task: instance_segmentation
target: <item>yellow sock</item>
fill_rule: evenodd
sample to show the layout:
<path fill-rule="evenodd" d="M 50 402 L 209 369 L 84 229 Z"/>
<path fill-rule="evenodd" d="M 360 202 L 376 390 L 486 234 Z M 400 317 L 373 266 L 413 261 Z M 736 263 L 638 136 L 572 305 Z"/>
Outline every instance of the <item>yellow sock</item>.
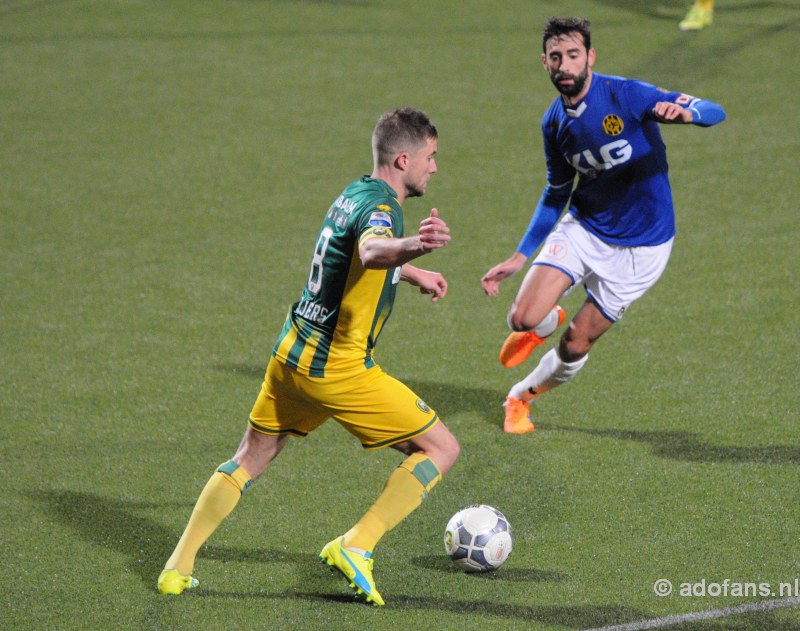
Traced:
<path fill-rule="evenodd" d="M 442 477 L 438 468 L 430 458 L 421 454 L 413 454 L 400 464 L 389 477 L 380 496 L 361 519 L 344 536 L 343 544 L 347 546 L 371 552 L 382 536 L 393 528 L 418 507 L 430 491 Z"/>
<path fill-rule="evenodd" d="M 252 481 L 246 471 L 232 460 L 218 468 L 210 478 L 199 497 L 189 521 L 173 553 L 165 565 L 165 569 L 175 569 L 185 576 L 193 572 L 195 558 L 199 549 L 227 516 L 234 509 L 245 490 L 251 485 Z"/>
<path fill-rule="evenodd" d="M 714 0 L 696 0 L 696 5 L 703 10 L 709 12 L 713 12 L 714 8 Z"/>

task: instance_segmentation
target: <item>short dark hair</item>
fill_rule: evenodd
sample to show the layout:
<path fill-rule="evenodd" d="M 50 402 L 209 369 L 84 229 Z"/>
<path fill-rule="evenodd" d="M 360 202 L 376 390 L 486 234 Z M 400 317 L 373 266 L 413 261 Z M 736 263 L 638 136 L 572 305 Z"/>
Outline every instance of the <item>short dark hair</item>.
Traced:
<path fill-rule="evenodd" d="M 556 17 L 550 17 L 545 23 L 543 34 L 542 49 L 546 54 L 546 46 L 548 41 L 554 37 L 559 37 L 572 33 L 579 33 L 582 37 L 585 46 L 587 51 L 591 48 L 591 24 L 589 20 L 581 18 L 571 17 L 562 18 Z"/>
<path fill-rule="evenodd" d="M 388 164 L 394 156 L 403 151 L 415 153 L 430 139 L 438 139 L 438 131 L 427 115 L 420 110 L 409 107 L 401 107 L 385 113 L 378 119 L 372 137 L 373 156 L 376 164 Z"/>

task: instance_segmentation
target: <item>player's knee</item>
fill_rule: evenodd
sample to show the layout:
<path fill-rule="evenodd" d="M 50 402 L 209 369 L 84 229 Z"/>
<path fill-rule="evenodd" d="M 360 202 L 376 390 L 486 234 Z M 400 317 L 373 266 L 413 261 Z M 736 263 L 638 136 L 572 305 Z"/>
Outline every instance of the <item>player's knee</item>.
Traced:
<path fill-rule="evenodd" d="M 510 329 L 515 332 L 526 331 L 530 331 L 536 328 L 542 322 L 543 317 L 536 313 L 531 313 L 523 309 L 513 306 L 509 312 L 507 318 L 507 322 Z"/>
<path fill-rule="evenodd" d="M 280 452 L 288 439 L 288 435 L 274 436 L 261 433 L 248 426 L 243 439 L 233 458 L 250 476 L 254 481 L 262 475 L 272 461 Z"/>

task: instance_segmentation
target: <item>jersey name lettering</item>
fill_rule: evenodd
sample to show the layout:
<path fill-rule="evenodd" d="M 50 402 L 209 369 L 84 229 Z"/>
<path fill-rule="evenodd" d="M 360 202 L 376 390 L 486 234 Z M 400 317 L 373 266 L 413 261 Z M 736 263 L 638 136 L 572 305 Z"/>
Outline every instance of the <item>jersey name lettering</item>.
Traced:
<path fill-rule="evenodd" d="M 307 320 L 314 322 L 324 322 L 328 315 L 328 309 L 317 303 L 307 300 L 300 302 L 295 310 L 295 314 Z"/>
<path fill-rule="evenodd" d="M 342 210 L 348 214 L 352 213 L 356 207 L 356 203 L 352 200 L 340 195 L 334 203 L 334 206 Z"/>

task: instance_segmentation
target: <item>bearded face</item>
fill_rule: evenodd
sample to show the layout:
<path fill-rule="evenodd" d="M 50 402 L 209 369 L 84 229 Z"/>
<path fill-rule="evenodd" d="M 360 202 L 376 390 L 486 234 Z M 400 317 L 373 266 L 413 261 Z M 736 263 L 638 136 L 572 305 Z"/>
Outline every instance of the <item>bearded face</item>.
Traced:
<path fill-rule="evenodd" d="M 574 97 L 581 93 L 585 86 L 588 77 L 589 69 L 588 61 L 582 70 L 576 75 L 561 71 L 555 73 L 550 75 L 552 82 L 558 91 L 565 96 L 570 97 Z"/>
<path fill-rule="evenodd" d="M 542 56 L 542 62 L 549 75 L 554 86 L 567 99 L 581 98 L 591 79 L 592 73 L 591 67 L 594 62 L 595 56 L 594 49 L 587 50 L 580 33 L 569 33 L 564 35 L 551 38 L 545 46 L 545 52 Z"/>

